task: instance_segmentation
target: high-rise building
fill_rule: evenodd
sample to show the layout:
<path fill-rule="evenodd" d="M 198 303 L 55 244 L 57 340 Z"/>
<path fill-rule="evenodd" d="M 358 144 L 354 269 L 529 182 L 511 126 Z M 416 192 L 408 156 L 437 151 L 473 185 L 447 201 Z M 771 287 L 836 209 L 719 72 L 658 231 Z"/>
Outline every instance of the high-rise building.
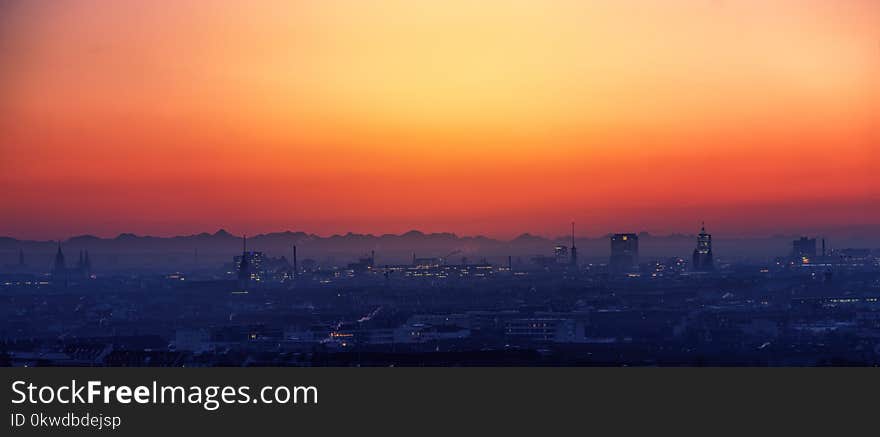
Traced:
<path fill-rule="evenodd" d="M 577 255 L 577 250 L 575 246 L 574 225 L 574 221 L 571 225 L 572 229 L 571 237 L 570 260 L 570 264 L 573 268 L 577 268 L 578 264 Z"/>
<path fill-rule="evenodd" d="M 556 264 L 560 264 L 563 265 L 568 263 L 568 248 L 564 245 L 556 245 L 554 248 L 554 256 Z"/>
<path fill-rule="evenodd" d="M 618 274 L 629 273 L 637 270 L 639 259 L 638 235 L 633 233 L 624 233 L 622 234 L 614 234 L 611 238 L 611 254 L 609 262 L 609 268 L 611 273 Z"/>
<path fill-rule="evenodd" d="M 815 258 L 817 254 L 817 243 L 815 238 L 800 237 L 799 239 L 792 242 L 792 248 L 793 246 L 792 257 L 804 263 L 810 262 L 810 260 Z"/>
<path fill-rule="evenodd" d="M 239 279 L 243 278 L 260 281 L 266 278 L 267 272 L 266 265 L 266 258 L 263 252 L 257 251 L 244 251 L 242 255 L 233 257 L 234 270 L 239 274 Z M 282 257 L 284 264 L 288 261 Z"/>
<path fill-rule="evenodd" d="M 704 223 L 697 238 L 697 245 L 693 253 L 692 267 L 694 271 L 705 272 L 714 271 L 714 262 L 712 248 L 712 236 L 706 232 L 705 225 Z"/>

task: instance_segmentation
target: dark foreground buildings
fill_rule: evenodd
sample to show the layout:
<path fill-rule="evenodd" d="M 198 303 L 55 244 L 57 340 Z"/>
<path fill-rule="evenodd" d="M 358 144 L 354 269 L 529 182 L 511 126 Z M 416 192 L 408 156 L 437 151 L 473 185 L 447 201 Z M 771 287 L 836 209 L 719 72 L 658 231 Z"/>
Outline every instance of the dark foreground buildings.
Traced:
<path fill-rule="evenodd" d="M 503 263 L 451 261 L 452 257 L 420 258 L 405 264 L 379 264 L 374 253 L 351 264 L 357 253 L 336 263 L 293 262 L 244 247 L 224 264 L 193 271 L 101 271 L 85 277 L 64 264 L 64 253 L 51 247 L 41 273 L 0 272 L 0 366 L 278 366 L 639 365 L 655 366 L 748 365 L 767 366 L 880 365 L 880 249 L 835 249 L 802 263 L 791 259 L 790 239 L 781 241 L 779 252 L 757 260 L 714 256 L 711 236 L 704 229 L 695 239 L 681 239 L 680 254 L 695 253 L 692 267 L 684 257 L 657 258 L 643 233 L 641 255 L 637 234 L 618 234 L 611 236 L 611 255 L 580 249 L 577 263 L 548 256 L 546 263 L 515 262 L 505 254 Z M 52 255 L 59 255 L 54 277 Z M 544 253 L 552 255 L 556 241 Z"/>

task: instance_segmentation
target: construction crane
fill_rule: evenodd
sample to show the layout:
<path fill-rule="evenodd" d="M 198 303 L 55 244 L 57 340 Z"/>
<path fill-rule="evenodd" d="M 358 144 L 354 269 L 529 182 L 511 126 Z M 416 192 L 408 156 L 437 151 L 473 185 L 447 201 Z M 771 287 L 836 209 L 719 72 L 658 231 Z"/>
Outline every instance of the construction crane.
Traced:
<path fill-rule="evenodd" d="M 461 253 L 461 250 L 455 250 L 442 257 L 441 259 L 443 264 L 445 265 L 450 257 L 457 254 Z"/>

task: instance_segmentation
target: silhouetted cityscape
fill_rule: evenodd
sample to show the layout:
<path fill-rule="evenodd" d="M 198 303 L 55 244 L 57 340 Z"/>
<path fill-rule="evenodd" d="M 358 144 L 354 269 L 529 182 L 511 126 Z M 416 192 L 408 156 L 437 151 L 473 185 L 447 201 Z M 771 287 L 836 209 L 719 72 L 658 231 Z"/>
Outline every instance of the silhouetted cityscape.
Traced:
<path fill-rule="evenodd" d="M 880 365 L 880 248 L 839 247 L 821 236 L 776 237 L 768 243 L 724 241 L 729 253 L 713 246 L 713 236 L 704 223 L 696 235 L 659 237 L 644 233 L 615 233 L 598 239 L 576 238 L 574 222 L 569 236 L 547 239 L 526 234 L 510 242 L 413 231 L 403 235 L 368 236 L 353 234 L 321 238 L 298 232 L 239 238 L 226 232 L 163 239 L 124 234 L 112 240 L 86 236 L 55 242 L 0 240 L 0 253 L 9 261 L 0 268 L 0 312 L 0 365 L 13 366 L 422 366 L 540 365 L 607 366 L 754 365 L 759 366 Z M 733 249 L 751 243 L 748 256 Z"/>

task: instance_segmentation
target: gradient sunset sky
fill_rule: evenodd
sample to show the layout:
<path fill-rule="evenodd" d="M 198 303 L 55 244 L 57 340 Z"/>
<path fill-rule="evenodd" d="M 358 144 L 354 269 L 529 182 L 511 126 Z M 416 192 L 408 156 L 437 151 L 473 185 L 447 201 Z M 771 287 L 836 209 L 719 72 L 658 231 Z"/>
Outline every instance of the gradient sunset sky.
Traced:
<path fill-rule="evenodd" d="M 715 234 L 760 235 L 832 226 L 880 223 L 880 0 L 596 0 L 544 1 L 490 0 L 138 1 L 0 0 L 0 235 L 51 240 L 86 233 L 109 237 L 123 232 L 169 236 L 223 229 L 249 234 L 290 229 L 317 233 L 443 231 L 507 238 L 525 232 L 560 236 L 573 219 L 584 236 L 626 231 L 695 232 L 704 219 Z"/>

